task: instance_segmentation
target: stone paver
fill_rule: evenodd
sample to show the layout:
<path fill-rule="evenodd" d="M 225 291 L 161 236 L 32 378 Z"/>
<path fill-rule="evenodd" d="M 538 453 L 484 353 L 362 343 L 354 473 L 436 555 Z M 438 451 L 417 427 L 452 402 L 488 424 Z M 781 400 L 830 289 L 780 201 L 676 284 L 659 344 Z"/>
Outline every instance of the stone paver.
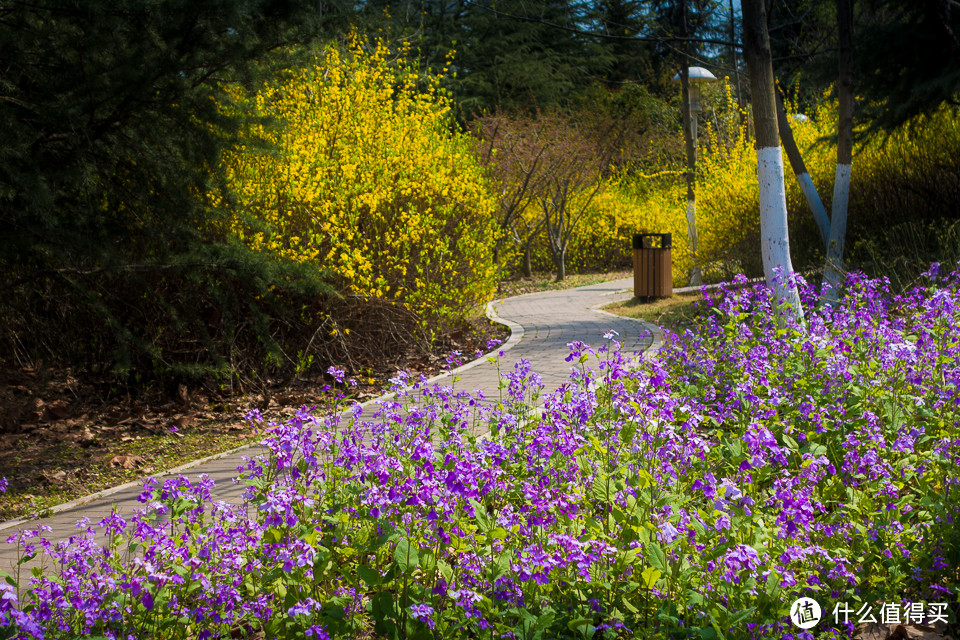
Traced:
<path fill-rule="evenodd" d="M 518 360 L 524 357 L 541 376 L 546 390 L 551 391 L 569 380 L 571 363 L 564 361 L 569 352 L 568 343 L 579 340 L 596 347 L 605 344 L 603 334 L 611 329 L 617 331 L 624 353 L 647 350 L 655 345 L 657 328 L 642 322 L 605 313 L 595 308 L 612 301 L 632 297 L 632 278 L 624 279 L 574 289 L 528 294 L 491 303 L 491 317 L 511 326 L 512 336 L 503 348 L 507 351 L 499 364 L 502 372 L 510 371 Z M 0 536 L 4 537 L 19 529 L 33 529 L 42 524 L 54 529 L 46 537 L 51 540 L 65 539 L 74 533 L 77 520 L 86 516 L 95 522 L 115 509 L 128 517 L 139 504 L 135 501 L 141 490 L 139 482 L 113 489 L 56 508 L 53 515 L 39 520 L 0 523 Z M 215 498 L 238 503 L 243 489 L 232 481 L 245 456 L 257 455 L 263 449 L 255 446 L 175 469 L 157 479 L 184 474 L 192 480 L 201 474 L 208 474 L 217 484 Z M 481 388 L 488 398 L 499 398 L 497 370 L 485 358 L 433 379 L 439 382 L 458 376 L 457 389 L 471 391 Z M 16 549 L 9 545 L 0 544 L 0 569 L 9 570 L 16 562 Z"/>

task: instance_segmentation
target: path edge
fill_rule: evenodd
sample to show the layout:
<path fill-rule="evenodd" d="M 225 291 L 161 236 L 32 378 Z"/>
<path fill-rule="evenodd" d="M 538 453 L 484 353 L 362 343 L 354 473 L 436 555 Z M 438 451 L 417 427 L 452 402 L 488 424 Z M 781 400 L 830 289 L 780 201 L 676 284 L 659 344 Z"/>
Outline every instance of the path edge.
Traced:
<path fill-rule="evenodd" d="M 43 510 L 43 516 L 37 517 L 25 516 L 0 523 L 0 532 L 30 523 L 37 523 L 50 516 L 77 508 L 128 490 L 141 487 L 147 478 L 159 478 L 181 474 L 203 464 L 231 456 L 261 446 L 255 442 L 185 463 L 176 467 L 157 473 L 148 475 L 130 482 L 98 491 Z M 511 331 L 508 340 L 493 351 L 508 351 L 521 342 L 525 329 L 519 324 L 501 317 L 496 313 L 496 304 L 503 300 L 494 300 L 486 304 L 485 315 L 491 321 L 505 326 Z M 459 374 L 487 362 L 488 353 L 477 359 L 428 379 L 426 383 L 431 384 Z M 357 404 L 365 408 L 376 403 L 392 398 L 395 394 L 390 392 Z M 350 410 L 344 410 L 341 414 L 345 414 Z M 357 405 L 353 403 L 351 410 Z"/>

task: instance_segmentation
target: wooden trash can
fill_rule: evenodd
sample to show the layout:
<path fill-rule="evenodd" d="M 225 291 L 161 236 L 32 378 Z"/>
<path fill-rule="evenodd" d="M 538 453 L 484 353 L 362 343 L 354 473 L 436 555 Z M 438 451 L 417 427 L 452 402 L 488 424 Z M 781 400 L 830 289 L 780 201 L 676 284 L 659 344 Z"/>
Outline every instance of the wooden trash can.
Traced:
<path fill-rule="evenodd" d="M 634 290 L 636 298 L 657 298 L 668 297 L 672 295 L 672 266 L 671 257 L 672 235 L 668 233 L 663 234 L 647 233 L 633 235 Z"/>

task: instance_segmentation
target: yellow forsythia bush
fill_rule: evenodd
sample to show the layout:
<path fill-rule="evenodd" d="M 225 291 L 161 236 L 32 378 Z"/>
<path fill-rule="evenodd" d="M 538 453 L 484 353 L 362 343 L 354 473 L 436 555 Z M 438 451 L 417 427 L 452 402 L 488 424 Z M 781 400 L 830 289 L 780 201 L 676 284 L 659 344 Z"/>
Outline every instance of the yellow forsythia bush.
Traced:
<path fill-rule="evenodd" d="M 706 122 L 700 133 L 696 190 L 699 243 L 698 257 L 705 280 L 725 279 L 742 272 L 754 275 L 762 273 L 759 243 L 759 199 L 756 150 L 753 138 L 748 134 L 746 114 L 740 113 L 728 82 L 723 85 L 717 119 Z"/>
<path fill-rule="evenodd" d="M 439 86 L 439 77 L 419 74 L 381 43 L 368 47 L 356 39 L 345 52 L 331 46 L 318 52 L 311 67 L 294 70 L 253 97 L 257 114 L 276 121 L 279 126 L 255 126 L 253 134 L 270 142 L 271 149 L 250 145 L 225 158 L 231 184 L 243 208 L 254 214 L 259 227 L 236 220 L 232 231 L 253 248 L 287 259 L 315 263 L 337 275 L 341 289 L 352 294 L 398 300 L 419 314 L 458 317 L 489 297 L 494 287 L 491 245 L 494 202 L 477 158 L 475 140 L 455 129 L 449 100 Z"/>
<path fill-rule="evenodd" d="M 857 143 L 854 153 L 848 220 L 848 254 L 854 268 L 859 266 L 858 246 L 877 238 L 877 229 L 889 228 L 905 234 L 919 224 L 955 219 L 960 170 L 960 121 L 956 107 L 945 107 L 933 115 L 921 117 L 895 131 Z M 706 281 L 726 279 L 738 272 L 762 275 L 759 239 L 759 210 L 755 143 L 731 94 L 729 83 L 716 85 L 708 110 L 701 114 L 696 192 L 699 245 L 697 256 Z M 689 248 L 685 215 L 686 197 L 683 163 L 674 158 L 655 156 L 629 166 L 608 181 L 594 200 L 569 249 L 568 268 L 572 271 L 603 269 L 628 264 L 631 235 L 640 232 L 673 233 L 672 261 L 675 285 L 686 285 L 694 256 Z M 806 112 L 808 119 L 789 118 L 806 166 L 826 208 L 830 212 L 836 161 L 837 103 L 826 95 Z M 794 267 L 804 269 L 822 267 L 824 252 L 819 233 L 788 160 L 784 152 L 785 182 Z M 543 247 L 534 256 L 535 267 L 551 268 Z M 947 248 L 931 247 L 942 253 L 929 258 L 946 259 Z M 797 107 L 787 102 L 787 114 L 796 113 Z M 683 140 L 679 128 L 674 135 Z"/>
<path fill-rule="evenodd" d="M 741 115 L 727 83 L 719 88 L 717 108 L 702 118 L 698 138 L 698 168 L 696 186 L 696 212 L 698 239 L 697 259 L 706 279 L 715 280 L 757 267 L 751 261 L 759 262 L 759 251 L 755 243 L 759 230 L 758 197 L 755 148 L 745 126 L 741 125 Z M 615 246 L 629 252 L 631 235 L 638 232 L 671 233 L 673 245 L 671 253 L 675 285 L 686 285 L 695 258 L 689 245 L 686 217 L 686 187 L 683 162 L 655 157 L 628 169 L 609 181 L 594 205 L 591 246 Z M 675 135 L 682 137 L 682 131 L 678 130 Z M 754 215 L 743 215 L 752 210 Z"/>

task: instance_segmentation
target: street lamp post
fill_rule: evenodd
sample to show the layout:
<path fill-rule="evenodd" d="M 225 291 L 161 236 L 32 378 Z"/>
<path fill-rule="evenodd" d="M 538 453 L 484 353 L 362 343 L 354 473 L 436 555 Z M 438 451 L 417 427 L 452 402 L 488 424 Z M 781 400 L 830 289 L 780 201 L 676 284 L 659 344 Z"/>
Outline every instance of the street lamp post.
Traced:
<path fill-rule="evenodd" d="M 701 67 L 691 67 L 676 75 L 672 80 L 681 82 L 684 99 L 684 131 L 687 153 L 687 170 L 686 174 L 687 190 L 687 202 L 686 215 L 690 250 L 693 260 L 690 275 L 690 285 L 702 285 L 702 276 L 697 254 L 698 246 L 696 223 L 696 202 L 694 189 L 696 170 L 697 142 L 697 113 L 701 112 L 700 95 L 701 84 L 716 81 L 716 77 L 709 71 Z"/>

